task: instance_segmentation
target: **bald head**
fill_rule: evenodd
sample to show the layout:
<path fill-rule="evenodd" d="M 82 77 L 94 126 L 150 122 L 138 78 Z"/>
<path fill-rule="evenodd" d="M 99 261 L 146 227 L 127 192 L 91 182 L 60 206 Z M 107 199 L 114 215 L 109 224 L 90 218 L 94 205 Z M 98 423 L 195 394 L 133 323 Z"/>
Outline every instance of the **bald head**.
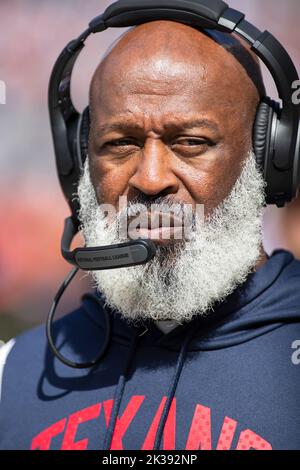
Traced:
<path fill-rule="evenodd" d="M 259 98 L 265 94 L 260 67 L 257 57 L 242 40 L 229 34 L 211 30 L 201 30 L 178 22 L 159 20 L 133 27 L 114 42 L 97 68 L 92 79 L 90 90 L 90 105 L 92 114 L 96 103 L 100 101 L 101 93 L 110 92 L 115 86 L 119 89 L 126 80 L 130 82 L 132 77 L 149 83 L 149 87 L 153 87 L 160 77 L 180 91 L 180 86 L 185 87 L 184 81 L 178 83 L 182 77 L 189 72 L 199 73 L 199 85 L 204 85 L 205 72 L 212 63 L 220 74 L 215 77 L 221 87 L 225 77 L 233 85 L 233 76 L 239 84 L 238 89 L 245 98 L 249 96 L 249 104 L 257 103 Z"/>

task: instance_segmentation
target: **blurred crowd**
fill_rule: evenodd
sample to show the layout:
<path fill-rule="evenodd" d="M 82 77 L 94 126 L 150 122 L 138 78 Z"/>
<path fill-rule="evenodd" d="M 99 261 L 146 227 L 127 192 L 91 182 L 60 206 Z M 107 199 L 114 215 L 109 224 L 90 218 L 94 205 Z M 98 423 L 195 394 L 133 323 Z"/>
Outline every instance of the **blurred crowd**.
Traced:
<path fill-rule="evenodd" d="M 90 19 L 103 11 L 112 2 L 104 0 L 26 0 L 0 0 L 1 29 L 0 52 L 0 79 L 6 83 L 6 105 L 0 104 L 1 147 L 0 153 L 0 338 L 5 340 L 36 323 L 44 322 L 53 297 L 70 267 L 60 256 L 60 241 L 64 218 L 69 215 L 69 209 L 63 197 L 57 180 L 53 148 L 51 139 L 47 105 L 47 88 L 52 67 L 58 55 L 67 42 L 78 35 L 86 26 Z M 250 21 L 262 29 L 269 29 L 286 47 L 300 72 L 300 46 L 298 38 L 298 20 L 300 13 L 300 0 L 228 0 L 229 5 L 245 12 Z M 282 247 L 291 250 L 300 260 L 300 198 L 283 209 L 267 208 L 265 216 L 265 249 L 269 253 L 276 248 Z M 77 108 L 82 111 L 88 99 L 88 87 L 93 71 L 110 44 L 122 33 L 123 29 L 110 30 L 92 37 L 76 65 L 72 91 Z M 66 293 L 65 299 L 60 308 L 62 314 L 78 305 L 81 295 L 91 285 L 88 276 L 81 272 Z M 265 74 L 268 92 L 274 95 L 274 87 L 269 76 Z"/>

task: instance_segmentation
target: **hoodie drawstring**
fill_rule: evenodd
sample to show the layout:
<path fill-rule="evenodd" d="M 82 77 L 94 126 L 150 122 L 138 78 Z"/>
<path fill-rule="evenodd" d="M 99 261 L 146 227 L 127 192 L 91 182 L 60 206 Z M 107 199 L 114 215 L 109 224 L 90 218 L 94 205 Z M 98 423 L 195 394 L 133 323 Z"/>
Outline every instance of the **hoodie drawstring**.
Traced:
<path fill-rule="evenodd" d="M 135 353 L 139 339 L 140 330 L 137 328 L 135 331 L 130 347 L 125 367 L 123 372 L 120 376 L 115 392 L 113 403 L 113 407 L 111 413 L 108 427 L 105 436 L 104 441 L 103 450 L 108 450 L 110 449 L 115 427 L 125 386 L 131 363 Z"/>
<path fill-rule="evenodd" d="M 192 337 L 195 331 L 195 327 L 189 328 L 189 330 L 181 347 L 174 373 L 169 389 L 166 402 L 164 408 L 159 424 L 156 435 L 154 446 L 153 450 L 159 450 L 163 433 L 169 412 L 176 390 L 180 377 L 183 367 L 186 355 L 187 348 Z"/>
<path fill-rule="evenodd" d="M 121 403 L 125 388 L 127 378 L 129 374 L 131 364 L 138 345 L 138 342 L 145 332 L 141 333 L 141 327 L 136 327 L 129 349 L 129 351 L 123 373 L 121 374 L 115 391 L 109 423 L 104 438 L 103 450 L 110 450 L 113 436 L 120 408 Z M 169 388 L 167 398 L 157 431 L 153 449 L 156 450 L 160 449 L 161 441 L 168 416 L 176 391 L 185 360 L 188 346 L 197 328 L 196 327 L 197 321 L 192 323 L 186 335 L 181 347 L 178 357 L 174 373 Z M 96 300 L 98 304 L 102 302 L 93 296 L 89 296 L 91 299 Z M 105 311 L 105 307 L 102 303 L 102 307 Z"/>

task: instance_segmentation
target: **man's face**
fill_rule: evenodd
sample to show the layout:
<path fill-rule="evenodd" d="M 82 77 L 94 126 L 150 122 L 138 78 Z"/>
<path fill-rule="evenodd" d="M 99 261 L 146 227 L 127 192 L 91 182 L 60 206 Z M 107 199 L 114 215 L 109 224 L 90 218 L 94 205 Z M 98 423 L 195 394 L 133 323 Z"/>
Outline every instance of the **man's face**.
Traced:
<path fill-rule="evenodd" d="M 157 21 L 151 24 L 143 25 L 127 35 L 106 60 L 95 75 L 91 91 L 93 106 L 89 153 L 92 180 L 96 191 L 98 201 L 113 204 L 117 209 L 119 196 L 127 196 L 128 201 L 141 196 L 151 199 L 160 196 L 166 196 L 175 203 L 204 204 L 206 215 L 212 212 L 229 193 L 241 170 L 243 156 L 251 149 L 252 125 L 257 94 L 254 86 L 243 69 L 233 57 L 210 38 L 191 28 L 177 23 Z M 160 24 L 164 25 L 157 33 Z"/>
<path fill-rule="evenodd" d="M 125 196 L 131 208 L 138 209 L 140 203 L 148 205 L 152 203 L 189 205 L 195 210 L 197 204 L 204 205 L 206 227 L 198 225 L 191 240 L 183 243 L 157 240 L 158 249 L 155 258 L 146 265 L 91 273 L 108 304 L 117 309 L 127 318 L 140 318 L 190 320 L 194 315 L 206 313 L 216 300 L 224 298 L 245 279 L 258 260 L 261 246 L 261 218 L 264 190 L 263 179 L 255 165 L 255 157 L 251 150 L 252 125 L 258 96 L 255 88 L 244 70 L 229 53 L 206 36 L 187 26 L 172 22 L 158 21 L 140 26 L 125 36 L 96 71 L 91 87 L 92 116 L 88 158 L 78 190 L 81 208 L 80 217 L 87 246 L 108 245 L 122 241 L 117 233 L 119 218 L 105 223 L 101 204 L 110 204 L 119 211 L 119 196 Z"/>

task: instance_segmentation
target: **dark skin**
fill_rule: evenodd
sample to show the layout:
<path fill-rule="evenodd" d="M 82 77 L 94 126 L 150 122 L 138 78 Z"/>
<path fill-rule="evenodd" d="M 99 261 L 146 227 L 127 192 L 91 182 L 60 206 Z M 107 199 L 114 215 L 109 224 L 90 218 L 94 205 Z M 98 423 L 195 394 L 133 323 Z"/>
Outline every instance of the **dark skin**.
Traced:
<path fill-rule="evenodd" d="M 241 171 L 245 156 L 252 147 L 252 127 L 259 96 L 256 88 L 239 62 L 220 45 L 204 34 L 187 25 L 161 20 L 140 25 L 126 34 L 98 66 L 92 80 L 90 92 L 91 126 L 89 145 L 89 160 L 91 177 L 99 202 L 111 203 L 118 210 L 119 196 L 126 196 L 129 202 L 142 193 L 150 198 L 163 197 L 175 203 L 198 204 L 204 204 L 206 216 L 212 212 L 229 194 Z M 262 266 L 267 258 L 262 246 L 261 255 L 255 268 Z"/>

